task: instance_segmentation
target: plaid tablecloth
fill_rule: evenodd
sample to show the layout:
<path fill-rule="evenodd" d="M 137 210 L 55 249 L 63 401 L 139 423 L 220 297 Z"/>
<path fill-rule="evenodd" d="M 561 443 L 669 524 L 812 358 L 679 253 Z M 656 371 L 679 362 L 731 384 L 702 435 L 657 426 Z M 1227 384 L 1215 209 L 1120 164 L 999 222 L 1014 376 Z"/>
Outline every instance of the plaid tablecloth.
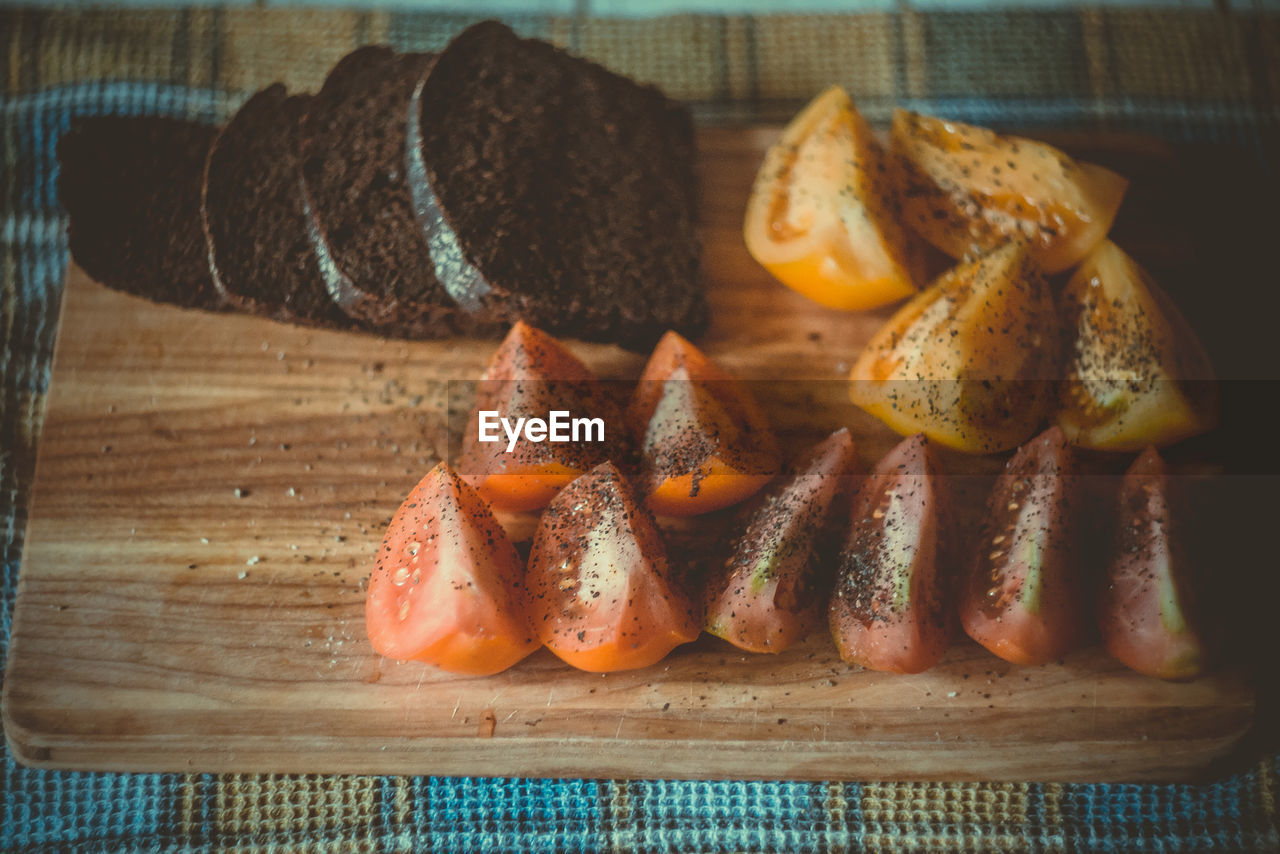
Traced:
<path fill-rule="evenodd" d="M 1236 775 L 1199 785 L 917 784 L 880 783 L 724 782 L 59 773 L 24 769 L 5 752 L 0 849 L 25 851 L 348 850 L 362 851 L 617 850 L 794 851 L 868 849 L 1055 851 L 1280 850 L 1275 797 L 1280 760 L 1269 754 Z M 1144 131 L 1176 141 L 1221 143 L 1272 176 L 1280 156 L 1280 18 L 1272 13 L 1128 8 L 1020 11 L 914 11 L 905 7 L 893 12 L 811 16 L 693 16 L 632 20 L 571 16 L 507 16 L 517 29 L 570 47 L 687 100 L 707 120 L 783 118 L 824 85 L 840 81 L 876 122 L 896 103 L 995 125 Z M 277 78 L 299 88 L 315 87 L 335 60 L 357 44 L 382 41 L 401 49 L 437 49 L 475 16 L 373 11 L 189 8 L 125 12 L 0 10 L 0 145 L 4 156 L 0 178 L 0 558 L 0 658 L 6 652 L 30 484 L 67 255 L 64 217 L 55 199 L 53 144 L 74 114 L 152 113 L 218 120 L 250 91 Z"/>

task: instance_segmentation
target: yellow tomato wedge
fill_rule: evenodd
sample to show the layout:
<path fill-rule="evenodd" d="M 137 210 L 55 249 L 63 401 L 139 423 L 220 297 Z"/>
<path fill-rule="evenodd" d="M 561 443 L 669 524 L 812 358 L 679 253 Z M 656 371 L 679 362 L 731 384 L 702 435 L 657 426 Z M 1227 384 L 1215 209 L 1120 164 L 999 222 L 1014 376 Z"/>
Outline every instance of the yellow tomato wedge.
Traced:
<path fill-rule="evenodd" d="M 1017 237 L 1030 242 L 1033 256 L 1042 270 L 1052 273 L 1071 268 L 1105 238 L 1127 189 L 1128 180 L 1100 166 L 1075 161 L 1061 151 L 1042 142 L 994 133 L 988 129 L 897 110 L 892 121 L 891 151 L 899 176 L 899 196 L 905 222 L 933 245 L 956 259 L 976 250 L 989 250 Z"/>
<path fill-rule="evenodd" d="M 1210 429 L 1217 425 L 1219 404 L 1213 369 L 1207 353 L 1182 315 L 1146 272 L 1111 241 L 1104 241 L 1083 263 L 1062 292 L 1063 313 L 1075 337 L 1068 351 L 1067 379 L 1062 388 L 1057 422 L 1071 443 L 1101 450 L 1138 451 L 1149 445 L 1164 446 Z"/>
<path fill-rule="evenodd" d="M 951 269 L 896 313 L 870 342 L 851 371 L 851 400 L 903 436 L 920 432 L 939 444 L 970 453 L 994 453 L 1014 448 L 1034 434 L 1051 408 L 1060 358 L 1052 295 L 1023 244 L 1014 243 Z"/>
<path fill-rule="evenodd" d="M 755 181 L 745 217 L 744 238 L 750 254 L 784 284 L 824 306 L 845 310 L 868 309 L 902 299 L 916 292 L 904 231 L 898 222 L 889 199 L 886 158 L 848 95 L 838 86 L 819 94 L 788 126 L 780 139 L 769 151 Z"/>

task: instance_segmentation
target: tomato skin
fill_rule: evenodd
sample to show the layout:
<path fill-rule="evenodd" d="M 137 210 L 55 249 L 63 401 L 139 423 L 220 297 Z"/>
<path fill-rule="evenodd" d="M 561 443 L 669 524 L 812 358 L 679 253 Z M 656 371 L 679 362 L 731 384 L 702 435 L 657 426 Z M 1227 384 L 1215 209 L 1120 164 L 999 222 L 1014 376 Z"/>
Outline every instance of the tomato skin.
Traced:
<path fill-rule="evenodd" d="M 920 431 L 939 444 L 970 453 L 991 453 L 1009 450 L 1031 437 L 1044 421 L 1052 405 L 1060 363 L 1061 341 L 1051 293 L 1022 244 L 1011 243 L 986 255 L 962 263 L 941 275 L 930 287 L 902 307 L 870 341 L 850 372 L 850 400 L 904 436 Z"/>
<path fill-rule="evenodd" d="M 1105 647 L 1112 656 L 1136 672 L 1163 679 L 1184 680 L 1201 675 L 1207 667 L 1208 652 L 1199 628 L 1187 554 L 1177 527 L 1185 520 L 1171 490 L 1166 464 L 1154 447 L 1149 447 L 1135 460 L 1123 478 L 1119 500 L 1119 527 L 1116 545 L 1098 599 L 1098 621 Z"/>
<path fill-rule="evenodd" d="M 1106 237 L 1128 187 L 1128 180 L 1102 167 L 1074 161 L 1063 152 L 1038 141 L 996 134 L 986 129 L 896 109 L 892 120 L 891 147 L 905 221 L 929 242 L 955 259 L 974 251 L 990 250 L 1012 239 L 1029 240 L 1036 263 L 1049 274 L 1072 267 Z"/>
<path fill-rule="evenodd" d="M 1073 444 L 1093 449 L 1136 452 L 1150 445 L 1162 447 L 1216 427 L 1220 413 L 1217 386 L 1209 356 L 1180 312 L 1143 268 L 1111 241 L 1104 241 L 1079 267 L 1060 296 L 1061 312 L 1074 332 L 1067 359 L 1066 382 L 1061 385 L 1056 421 Z"/>
<path fill-rule="evenodd" d="M 737 538 L 723 567 L 707 583 L 704 595 L 706 606 L 704 629 L 742 649 L 760 653 L 780 653 L 803 638 L 818 618 L 819 604 L 818 539 L 837 500 L 847 487 L 856 454 L 848 429 L 841 429 L 810 450 L 797 468 L 797 473 L 777 483 L 752 503 L 742 534 Z"/>
<path fill-rule="evenodd" d="M 1039 665 L 1060 658 L 1080 644 L 1086 631 L 1085 589 L 1076 541 L 1079 482 L 1075 457 L 1060 430 L 1054 426 L 1020 448 L 1007 465 L 991 494 L 976 553 L 961 603 L 961 623 L 969 636 L 999 657 L 1017 664 Z"/>
<path fill-rule="evenodd" d="M 366 602 L 366 629 L 375 652 L 394 659 L 424 661 L 448 671 L 473 675 L 490 675 L 511 667 L 538 647 L 522 582 L 523 566 L 517 552 L 481 497 L 443 462 L 431 470 L 410 493 L 391 519 L 370 577 Z"/>
<path fill-rule="evenodd" d="M 599 462 L 625 454 L 625 420 L 592 372 L 554 337 L 518 320 L 490 360 L 477 387 L 477 403 L 464 430 L 458 466 L 464 477 L 495 508 L 510 511 L 529 511 L 543 508 L 560 489 Z M 505 436 L 492 443 L 479 442 L 478 419 L 481 410 L 497 411 L 506 418 L 533 417 L 546 418 L 552 410 L 565 410 L 575 416 L 601 417 L 605 424 L 605 441 L 592 443 L 534 443 L 521 439 L 509 453 Z"/>
<path fill-rule="evenodd" d="M 908 297 L 916 291 L 917 265 L 895 211 L 883 151 L 846 92 L 835 85 L 820 94 L 790 122 L 779 141 L 771 147 L 756 177 L 744 222 L 744 240 L 751 255 L 785 285 L 826 307 L 845 310 L 869 309 Z"/>
<path fill-rule="evenodd" d="M 641 446 L 641 491 L 651 511 L 668 516 L 698 515 L 738 503 L 761 489 L 778 470 L 778 447 L 767 417 L 745 386 L 717 366 L 688 341 L 674 332 L 668 332 L 654 349 L 637 385 L 626 416 Z"/>
<path fill-rule="evenodd" d="M 918 434 L 902 441 L 882 459 L 854 496 L 851 528 L 840 558 L 838 578 L 828 609 L 829 625 L 842 660 L 871 669 L 901 673 L 919 673 L 933 666 L 944 655 L 950 640 L 953 609 L 951 579 L 940 565 L 946 556 L 947 498 L 934 454 L 925 436 Z"/>
<path fill-rule="evenodd" d="M 631 488 L 613 463 L 604 463 L 571 483 L 547 507 L 534 538 L 527 581 L 538 639 L 562 660 L 579 669 L 597 673 L 634 669 L 654 664 L 679 645 L 696 639 L 700 630 L 687 594 L 672 581 L 665 548 L 653 518 L 636 500 Z"/>

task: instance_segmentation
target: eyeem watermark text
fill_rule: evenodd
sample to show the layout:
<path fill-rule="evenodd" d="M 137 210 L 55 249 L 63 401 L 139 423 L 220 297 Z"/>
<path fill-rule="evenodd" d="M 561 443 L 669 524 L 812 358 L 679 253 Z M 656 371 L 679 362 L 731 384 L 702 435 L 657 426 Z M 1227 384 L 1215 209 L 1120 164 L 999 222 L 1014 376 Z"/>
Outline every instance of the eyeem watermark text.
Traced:
<path fill-rule="evenodd" d="M 603 418 L 572 417 L 568 410 L 551 410 L 546 419 L 538 417 L 519 417 L 514 420 L 501 416 L 498 410 L 480 410 L 478 421 L 478 440 L 483 443 L 500 442 L 504 433 L 507 440 L 506 452 L 511 453 L 520 439 L 535 443 L 604 442 L 605 427 Z"/>

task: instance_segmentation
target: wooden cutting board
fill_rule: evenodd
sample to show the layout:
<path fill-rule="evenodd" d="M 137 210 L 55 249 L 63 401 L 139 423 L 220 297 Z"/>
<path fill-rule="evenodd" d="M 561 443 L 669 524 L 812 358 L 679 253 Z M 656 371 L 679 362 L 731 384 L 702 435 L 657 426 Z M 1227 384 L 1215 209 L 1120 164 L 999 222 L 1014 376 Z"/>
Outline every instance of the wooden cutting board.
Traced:
<path fill-rule="evenodd" d="M 704 777 L 1149 780 L 1193 777 L 1234 746 L 1252 725 L 1254 700 L 1247 678 L 1230 670 L 1187 684 L 1170 684 L 1131 674 L 1093 646 L 1045 668 L 1012 667 L 964 640 L 934 670 L 914 677 L 877 674 L 844 665 L 824 632 L 778 657 L 749 656 L 707 636 L 644 671 L 603 675 L 575 672 L 543 650 L 498 677 L 460 679 L 418 663 L 398 664 L 373 654 L 363 632 L 364 582 L 385 521 L 419 477 L 446 451 L 448 406 L 467 408 L 463 381 L 476 378 L 495 345 L 489 341 L 394 342 L 159 306 L 101 288 L 73 266 L 68 276 L 4 683 L 4 727 L 13 754 L 25 764 L 77 769 Z M 774 283 L 745 254 L 738 230 L 750 180 L 775 129 L 712 129 L 702 132 L 705 265 L 715 319 L 704 348 L 723 365 L 743 377 L 788 380 L 764 395 L 789 449 L 845 424 L 855 433 L 864 468 L 892 445 L 896 437 L 845 402 L 842 380 L 861 347 L 889 312 L 846 316 L 817 307 Z M 609 346 L 574 346 L 604 376 L 635 377 L 643 358 Z M 1142 168 L 1168 153 L 1149 141 L 1118 137 L 1088 142 Z M 998 461 L 948 457 L 957 470 L 993 472 Z M 1134 243 L 1161 243 L 1161 236 L 1140 224 L 1130 229 Z"/>

